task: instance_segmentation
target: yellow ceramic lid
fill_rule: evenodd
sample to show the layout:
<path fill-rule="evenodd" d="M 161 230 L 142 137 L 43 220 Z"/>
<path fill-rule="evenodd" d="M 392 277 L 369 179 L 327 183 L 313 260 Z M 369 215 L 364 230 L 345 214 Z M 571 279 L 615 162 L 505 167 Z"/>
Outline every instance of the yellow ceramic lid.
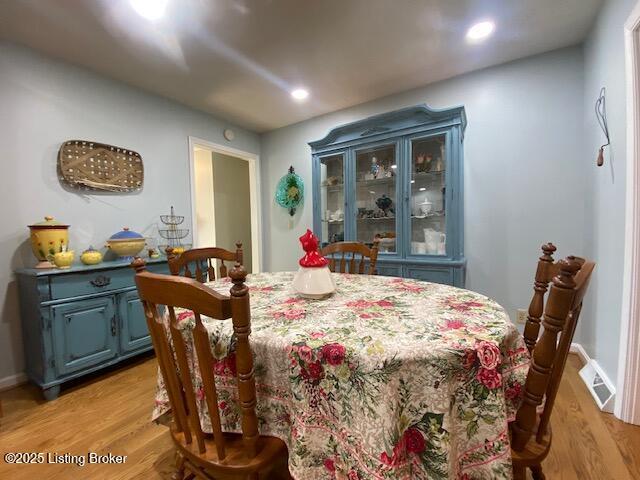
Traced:
<path fill-rule="evenodd" d="M 44 221 L 29 226 L 29 228 L 68 228 L 69 225 L 62 224 L 54 219 L 53 217 L 49 216 L 45 216 Z"/>

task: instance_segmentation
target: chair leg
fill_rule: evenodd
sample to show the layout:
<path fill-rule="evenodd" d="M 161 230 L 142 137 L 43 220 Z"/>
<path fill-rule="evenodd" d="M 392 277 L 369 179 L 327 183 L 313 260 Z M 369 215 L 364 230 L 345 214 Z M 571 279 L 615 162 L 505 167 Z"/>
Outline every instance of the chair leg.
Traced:
<path fill-rule="evenodd" d="M 526 480 L 526 467 L 522 466 L 515 466 L 514 464 L 513 469 L 513 476 L 514 480 Z"/>
<path fill-rule="evenodd" d="M 542 470 L 542 469 L 541 465 L 535 465 L 537 466 L 532 466 L 531 469 L 533 480 L 545 480 L 545 476 Z"/>
<path fill-rule="evenodd" d="M 185 473 L 185 461 L 184 456 L 180 453 L 176 451 L 176 460 L 175 462 L 176 470 L 172 476 L 172 480 L 183 480 Z"/>

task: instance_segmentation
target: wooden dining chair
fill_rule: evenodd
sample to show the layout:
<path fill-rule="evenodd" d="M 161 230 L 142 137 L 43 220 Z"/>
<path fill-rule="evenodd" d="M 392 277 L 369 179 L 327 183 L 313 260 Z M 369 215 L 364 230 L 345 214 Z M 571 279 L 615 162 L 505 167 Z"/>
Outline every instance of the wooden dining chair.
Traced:
<path fill-rule="evenodd" d="M 236 251 L 232 252 L 228 250 L 216 247 L 200 248 L 187 250 L 177 256 L 169 246 L 166 250 L 169 268 L 172 275 L 181 275 L 188 278 L 194 278 L 201 283 L 205 283 L 216 279 L 216 262 L 220 260 L 219 273 L 219 278 L 223 278 L 228 276 L 228 271 L 225 261 L 236 263 L 243 264 L 243 256 L 242 243 L 238 242 L 236 245 Z"/>
<path fill-rule="evenodd" d="M 523 402 L 517 412 L 515 421 L 510 424 L 512 458 L 515 480 L 525 480 L 527 468 L 531 469 L 534 480 L 541 480 L 545 478 L 541 466 L 550 449 L 552 436 L 549 422 L 573 337 L 584 299 L 595 264 L 594 262 L 571 256 L 557 263 L 557 274 L 552 280 L 542 319 L 543 333 L 534 346 L 530 368 L 525 382 Z M 543 410 L 538 414 L 538 407 L 544 402 Z"/>
<path fill-rule="evenodd" d="M 230 272 L 232 284 L 229 297 L 221 295 L 193 279 L 176 276 L 155 274 L 147 271 L 143 260 L 137 258 L 131 263 L 136 272 L 135 280 L 162 375 L 166 386 L 173 415 L 169 433 L 176 447 L 176 473 L 173 478 L 178 479 L 198 477 L 202 479 L 239 478 L 255 480 L 266 478 L 290 478 L 287 467 L 287 446 L 278 438 L 259 435 L 256 411 L 256 395 L 252 352 L 249 340 L 250 330 L 249 288 L 244 284 L 247 273 L 238 262 Z M 212 368 L 200 369 L 204 399 L 211 422 L 213 434 L 204 433 L 199 418 L 192 376 L 195 362 L 188 362 L 185 341 L 177 324 L 175 307 L 185 308 L 194 312 L 195 322 L 193 337 L 197 365 L 211 366 L 214 361 L 208 334 L 201 320 L 202 315 L 219 320 L 231 319 L 236 340 L 236 355 L 238 402 L 241 412 L 241 434 L 222 432 L 214 372 Z M 168 332 L 158 307 L 164 308 L 168 314 Z"/>
<path fill-rule="evenodd" d="M 329 259 L 329 269 L 333 272 L 359 274 L 364 274 L 367 261 L 368 261 L 368 267 L 365 272 L 370 275 L 377 274 L 376 265 L 378 254 L 378 241 L 374 241 L 373 247 L 369 248 L 364 243 L 358 242 L 338 242 L 330 244 L 321 249 L 321 254 Z M 340 253 L 340 258 L 337 257 Z M 360 259 L 358 262 L 358 255 Z"/>

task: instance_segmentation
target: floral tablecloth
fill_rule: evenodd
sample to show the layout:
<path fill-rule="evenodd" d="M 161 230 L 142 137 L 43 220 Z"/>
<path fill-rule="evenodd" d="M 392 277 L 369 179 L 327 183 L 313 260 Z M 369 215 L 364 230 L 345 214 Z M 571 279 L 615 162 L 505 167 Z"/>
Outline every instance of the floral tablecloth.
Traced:
<path fill-rule="evenodd" d="M 508 427 L 520 401 L 529 360 L 524 341 L 501 306 L 480 294 L 443 285 L 383 276 L 334 274 L 338 290 L 329 300 L 308 300 L 298 297 L 291 289 L 292 272 L 249 275 L 252 321 L 251 345 L 254 353 L 260 433 L 281 438 L 288 444 L 290 473 L 298 480 L 339 479 L 499 479 L 512 477 Z M 215 359 L 214 366 L 223 423 L 227 431 L 240 431 L 235 375 L 235 357 L 231 323 L 205 319 Z M 177 316 L 193 362 L 192 330 L 194 323 L 192 312 L 182 310 Z M 160 376 L 153 418 L 169 410 L 168 398 Z M 209 284 L 216 290 L 227 295 L 231 284 L 227 278 Z M 203 429 L 212 431 L 206 408 L 200 408 Z M 196 368 L 195 386 L 198 399 L 202 401 L 201 381 Z"/>

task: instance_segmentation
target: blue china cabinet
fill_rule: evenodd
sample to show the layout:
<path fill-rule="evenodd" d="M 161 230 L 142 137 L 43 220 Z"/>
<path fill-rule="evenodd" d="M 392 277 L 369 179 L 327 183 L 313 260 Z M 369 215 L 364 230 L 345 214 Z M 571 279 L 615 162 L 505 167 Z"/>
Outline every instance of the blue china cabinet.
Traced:
<path fill-rule="evenodd" d="M 134 279 L 134 273 L 128 261 L 104 261 L 94 266 L 75 265 L 67 269 L 44 269 L 26 268 L 15 271 L 19 286 L 21 315 L 27 377 L 42 389 L 46 400 L 57 398 L 62 383 L 117 363 L 121 361 L 152 349 L 142 304 L 138 297 Z M 147 268 L 150 272 L 169 274 L 166 259 L 147 259 Z"/>
<path fill-rule="evenodd" d="M 363 242 L 371 246 L 375 239 L 379 240 L 378 274 L 413 278 L 463 287 L 465 280 L 465 267 L 463 226 L 463 136 L 466 124 L 465 110 L 462 106 L 439 110 L 432 109 L 424 104 L 371 117 L 334 128 L 323 139 L 311 142 L 313 170 L 314 231 L 324 245 L 342 240 Z"/>

